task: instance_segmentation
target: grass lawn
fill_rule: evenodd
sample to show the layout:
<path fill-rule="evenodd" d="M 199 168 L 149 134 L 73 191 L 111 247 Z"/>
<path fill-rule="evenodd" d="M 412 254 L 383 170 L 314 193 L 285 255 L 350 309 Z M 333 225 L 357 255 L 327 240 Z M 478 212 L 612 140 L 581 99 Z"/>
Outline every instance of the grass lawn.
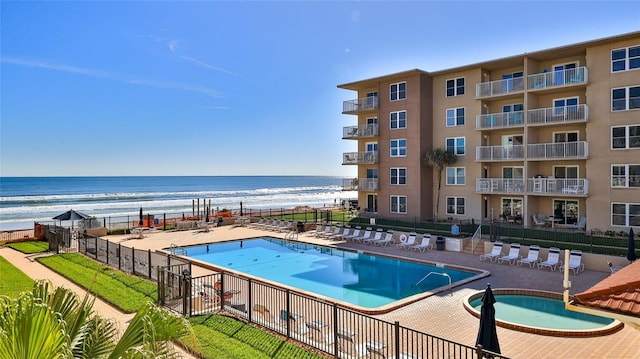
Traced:
<path fill-rule="evenodd" d="M 14 243 L 6 245 L 6 246 L 26 254 L 30 254 L 46 252 L 48 251 L 48 243 L 43 241 L 29 241 L 27 242 Z"/>
<path fill-rule="evenodd" d="M 112 304 L 124 312 L 129 313 L 135 312 L 147 301 L 157 302 L 157 287 L 156 283 L 118 271 L 78 254 L 70 253 L 38 258 L 39 262 L 82 287 L 88 289 L 98 297 Z"/>
<path fill-rule="evenodd" d="M 25 291 L 30 291 L 33 287 L 34 281 L 29 277 L 10 263 L 4 258 L 0 256 L 0 295 L 5 295 L 14 299 L 19 294 Z"/>

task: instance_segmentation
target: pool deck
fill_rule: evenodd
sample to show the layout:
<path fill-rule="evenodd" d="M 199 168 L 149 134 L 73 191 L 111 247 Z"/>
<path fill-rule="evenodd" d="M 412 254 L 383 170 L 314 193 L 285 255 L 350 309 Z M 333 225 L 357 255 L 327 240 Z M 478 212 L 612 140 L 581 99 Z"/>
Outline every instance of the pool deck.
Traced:
<path fill-rule="evenodd" d="M 449 264 L 486 270 L 491 272 L 491 276 L 453 288 L 453 293 L 445 291 L 377 317 L 390 321 L 399 321 L 401 325 L 417 329 L 426 333 L 470 345 L 475 344 L 479 321 L 464 309 L 462 302 L 465 297 L 485 288 L 488 282 L 495 288 L 518 288 L 562 292 L 562 273 L 558 271 L 540 270 L 526 266 L 520 267 L 481 261 L 477 255 L 454 252 L 430 250 L 423 253 L 404 250 L 391 246 L 381 247 L 364 244 L 333 242 L 311 236 L 307 233 L 299 236 L 298 241 L 366 251 L 394 256 Z M 626 325 L 622 330 L 606 336 L 582 338 L 571 338 L 555 337 L 526 333 L 498 327 L 498 336 L 503 355 L 515 358 L 640 358 L 640 331 Z M 141 239 L 132 239 L 128 236 L 107 236 L 110 241 L 138 249 L 157 249 L 168 248 L 172 243 L 180 246 L 237 239 L 266 236 L 284 238 L 284 234 L 244 227 L 223 226 L 209 232 L 189 231 L 169 232 L 151 231 Z M 0 255 L 35 279 L 46 278 L 52 280 L 54 285 L 63 285 L 83 294 L 81 289 L 36 262 L 30 260 L 23 254 L 8 248 L 0 248 Z M 572 283 L 571 294 L 582 292 L 608 276 L 609 272 L 586 270 L 570 277 Z M 106 317 L 115 319 L 124 327 L 133 314 L 125 315 L 98 299 L 95 309 Z M 207 270 L 194 267 L 194 275 L 206 274 Z M 182 352 L 183 358 L 191 358 L 188 354 Z"/>

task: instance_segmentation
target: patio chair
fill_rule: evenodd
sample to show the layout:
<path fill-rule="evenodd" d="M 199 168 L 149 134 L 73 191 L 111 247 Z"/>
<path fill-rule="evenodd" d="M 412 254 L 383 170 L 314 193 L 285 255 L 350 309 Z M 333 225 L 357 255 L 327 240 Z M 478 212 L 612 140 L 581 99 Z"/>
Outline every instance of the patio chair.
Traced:
<path fill-rule="evenodd" d="M 372 238 L 372 229 L 371 227 L 367 227 L 365 231 L 362 235 L 354 237 L 353 237 L 350 239 L 356 242 L 363 242 L 367 240 Z"/>
<path fill-rule="evenodd" d="M 384 246 L 391 245 L 393 242 L 393 231 L 389 230 L 388 230 L 385 235 L 384 239 L 374 242 L 372 243 L 375 245 Z"/>
<path fill-rule="evenodd" d="M 517 260 L 517 266 L 521 266 L 525 263 L 529 264 L 532 269 L 539 261 L 539 257 L 540 247 L 536 245 L 533 245 L 529 247 L 528 256 L 524 258 Z"/>
<path fill-rule="evenodd" d="M 625 267 L 620 265 L 616 266 L 615 267 L 611 261 L 607 261 L 608 266 L 610 270 L 611 274 L 615 273 L 623 268 Z"/>
<path fill-rule="evenodd" d="M 510 265 L 514 264 L 516 260 L 520 259 L 520 254 L 519 256 L 520 248 L 520 244 L 516 243 L 511 243 L 510 248 L 508 255 L 496 258 L 498 263 L 504 263 L 502 262 L 507 261 Z"/>
<path fill-rule="evenodd" d="M 363 243 L 371 244 L 375 245 L 375 243 L 382 240 L 382 236 L 384 233 L 382 228 L 378 228 L 373 236 L 367 239 L 363 239 L 362 242 Z"/>
<path fill-rule="evenodd" d="M 479 256 L 481 260 L 488 259 L 493 262 L 497 260 L 497 258 L 501 256 L 502 254 L 503 243 L 501 242 L 495 242 L 493 245 L 492 250 L 490 253 L 486 253 Z"/>
<path fill-rule="evenodd" d="M 340 226 L 335 226 L 334 231 L 327 234 L 322 233 L 320 236 L 321 237 L 327 238 L 327 239 L 340 234 L 342 230 L 342 227 Z"/>
<path fill-rule="evenodd" d="M 350 226 L 347 225 L 342 228 L 342 232 L 336 235 L 333 235 L 328 238 L 331 240 L 341 240 L 344 236 L 348 236 L 351 229 Z"/>
<path fill-rule="evenodd" d="M 581 261 L 582 255 L 582 251 L 580 250 L 571 250 L 570 253 L 569 262 L 567 265 L 569 269 L 574 271 L 574 274 L 578 274 L 579 272 L 584 270 L 584 265 Z M 564 265 L 560 265 L 560 268 L 561 272 L 564 268 Z"/>
<path fill-rule="evenodd" d="M 316 237 L 321 237 L 327 235 L 331 233 L 331 225 L 325 225 L 324 230 L 320 232 L 315 234 Z"/>
<path fill-rule="evenodd" d="M 548 256 L 546 261 L 541 261 L 543 262 L 538 263 L 538 268 L 541 269 L 544 267 L 549 267 L 553 272 L 558 266 L 562 265 L 562 261 L 558 258 L 560 258 L 560 249 L 555 247 L 551 247 L 549 250 Z"/>
<path fill-rule="evenodd" d="M 413 246 L 409 247 L 410 250 L 423 252 L 428 249 L 430 250 L 434 248 L 431 242 L 431 235 L 429 234 L 422 234 L 422 239 L 420 243 Z"/>
<path fill-rule="evenodd" d="M 534 215 L 532 215 L 532 219 L 534 226 L 537 226 L 542 227 L 547 225 L 546 216 L 546 215 L 542 213 L 538 213 Z"/>
<path fill-rule="evenodd" d="M 361 227 L 359 226 L 357 226 L 352 233 L 352 234 L 344 236 L 341 237 L 342 240 L 346 240 L 347 241 L 351 240 L 356 237 L 359 237 L 360 235 Z"/>
<path fill-rule="evenodd" d="M 396 245 L 398 248 L 407 249 L 415 244 L 417 233 L 413 232 L 411 232 L 408 237 L 404 234 L 400 235 L 400 241 L 401 242 Z"/>

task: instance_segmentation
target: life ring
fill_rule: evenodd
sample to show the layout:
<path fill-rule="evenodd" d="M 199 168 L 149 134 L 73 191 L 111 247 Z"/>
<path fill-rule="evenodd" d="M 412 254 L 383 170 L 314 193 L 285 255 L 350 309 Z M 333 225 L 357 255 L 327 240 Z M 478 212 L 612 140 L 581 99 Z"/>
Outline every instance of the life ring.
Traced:
<path fill-rule="evenodd" d="M 407 237 L 405 234 L 401 234 L 400 236 L 400 240 L 402 243 L 406 243 L 408 238 Z"/>

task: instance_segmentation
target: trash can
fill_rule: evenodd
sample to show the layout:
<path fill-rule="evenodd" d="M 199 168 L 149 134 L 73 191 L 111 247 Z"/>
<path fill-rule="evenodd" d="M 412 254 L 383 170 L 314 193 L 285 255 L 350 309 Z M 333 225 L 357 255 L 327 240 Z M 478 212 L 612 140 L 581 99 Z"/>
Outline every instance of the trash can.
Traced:
<path fill-rule="evenodd" d="M 298 221 L 297 224 L 297 232 L 300 233 L 304 232 L 304 223 L 302 221 Z"/>
<path fill-rule="evenodd" d="M 441 236 L 438 236 L 436 240 L 436 248 L 438 251 L 442 251 L 445 250 L 445 238 Z"/>

